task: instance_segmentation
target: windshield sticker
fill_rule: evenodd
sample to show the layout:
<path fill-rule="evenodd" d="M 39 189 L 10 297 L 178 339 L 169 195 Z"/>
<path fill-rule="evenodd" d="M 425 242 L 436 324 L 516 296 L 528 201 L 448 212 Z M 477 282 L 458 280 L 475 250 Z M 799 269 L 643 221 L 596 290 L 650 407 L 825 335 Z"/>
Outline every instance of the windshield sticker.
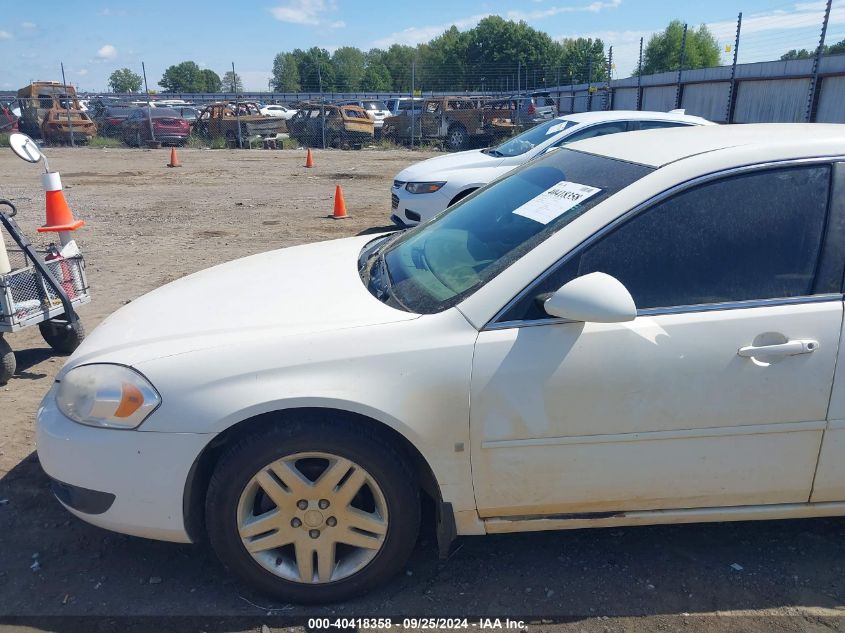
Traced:
<path fill-rule="evenodd" d="M 546 131 L 546 135 L 550 135 L 559 132 L 563 130 L 567 127 L 568 123 L 567 120 L 563 122 L 559 123 L 552 126 Z"/>
<path fill-rule="evenodd" d="M 573 182 L 561 181 L 514 210 L 513 213 L 530 219 L 545 225 L 589 198 L 602 191 L 598 188 Z"/>

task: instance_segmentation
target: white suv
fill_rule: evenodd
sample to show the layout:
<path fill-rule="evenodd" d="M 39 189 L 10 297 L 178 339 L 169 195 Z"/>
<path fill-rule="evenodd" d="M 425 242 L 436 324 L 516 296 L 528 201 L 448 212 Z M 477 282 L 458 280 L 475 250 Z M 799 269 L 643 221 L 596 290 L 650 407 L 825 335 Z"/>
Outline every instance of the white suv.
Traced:
<path fill-rule="evenodd" d="M 391 221 L 400 226 L 411 226 L 427 220 L 486 184 L 524 163 L 554 148 L 586 138 L 631 131 L 681 126 L 715 125 L 700 117 L 686 115 L 682 109 L 669 112 L 629 111 L 613 111 L 591 112 L 562 116 L 540 124 L 491 148 L 454 153 L 420 162 L 401 171 L 393 181 L 391 201 Z"/>

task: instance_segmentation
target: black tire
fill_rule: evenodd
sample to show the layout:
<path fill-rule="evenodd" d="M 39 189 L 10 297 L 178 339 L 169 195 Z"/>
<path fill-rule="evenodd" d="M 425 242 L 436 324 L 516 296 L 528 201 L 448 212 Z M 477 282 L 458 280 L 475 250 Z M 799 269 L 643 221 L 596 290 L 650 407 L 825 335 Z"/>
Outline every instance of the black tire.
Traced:
<path fill-rule="evenodd" d="M 39 323 L 39 329 L 43 338 L 47 344 L 57 352 L 63 354 L 71 354 L 77 349 L 85 337 L 85 332 L 81 322 L 77 320 L 76 324 L 72 325 L 65 321 L 60 321 L 52 320 Z"/>
<path fill-rule="evenodd" d="M 4 385 L 11 379 L 15 372 L 16 368 L 16 361 L 14 353 L 8 342 L 0 334 L 0 385 Z"/>
<path fill-rule="evenodd" d="M 327 415 L 303 415 L 262 432 L 245 436 L 228 449 L 216 466 L 210 482 L 206 498 L 206 525 L 211 544 L 223 564 L 255 589 L 284 601 L 309 604 L 341 601 L 366 592 L 389 579 L 403 567 L 412 552 L 419 532 L 420 514 L 420 499 L 417 478 L 402 454 L 377 433 L 341 420 L 332 423 Z M 254 475 L 271 463 L 286 456 L 309 452 L 328 453 L 351 460 L 369 473 L 380 487 L 386 501 L 389 520 L 383 544 L 372 560 L 358 571 L 337 581 L 307 584 L 282 578 L 264 568 L 246 551 L 238 531 L 237 510 L 240 496 Z"/>
<path fill-rule="evenodd" d="M 466 148 L 468 141 L 468 135 L 466 130 L 462 125 L 454 124 L 449 129 L 447 135 L 447 148 L 451 151 L 460 151 Z"/>
<path fill-rule="evenodd" d="M 228 129 L 225 134 L 226 144 L 228 148 L 233 149 L 238 148 L 238 141 L 236 133 Z"/>

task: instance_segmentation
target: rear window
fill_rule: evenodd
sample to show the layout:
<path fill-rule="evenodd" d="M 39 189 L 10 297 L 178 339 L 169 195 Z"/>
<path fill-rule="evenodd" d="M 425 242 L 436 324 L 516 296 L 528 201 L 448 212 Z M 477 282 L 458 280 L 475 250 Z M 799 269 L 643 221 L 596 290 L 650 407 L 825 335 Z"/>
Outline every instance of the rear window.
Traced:
<path fill-rule="evenodd" d="M 387 109 L 383 103 L 376 101 L 368 101 L 363 104 L 364 109 L 369 110 L 382 110 Z"/>
<path fill-rule="evenodd" d="M 152 118 L 180 118 L 179 113 L 175 110 L 171 108 L 154 108 L 151 110 L 152 114 Z"/>
<path fill-rule="evenodd" d="M 369 119 L 365 112 L 359 110 L 344 108 L 343 111 L 345 117 L 350 118 Z"/>

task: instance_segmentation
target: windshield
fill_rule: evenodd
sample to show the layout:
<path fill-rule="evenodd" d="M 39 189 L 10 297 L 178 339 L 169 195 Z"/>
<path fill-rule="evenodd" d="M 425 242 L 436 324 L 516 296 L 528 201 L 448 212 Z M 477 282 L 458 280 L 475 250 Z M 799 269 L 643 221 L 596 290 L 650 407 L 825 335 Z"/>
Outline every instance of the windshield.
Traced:
<path fill-rule="evenodd" d="M 524 154 L 540 144 L 566 129 L 577 125 L 575 121 L 557 119 L 552 120 L 542 123 L 496 146 L 486 150 L 489 154 L 499 157 L 511 157 Z"/>
<path fill-rule="evenodd" d="M 421 314 L 439 312 L 457 303 L 474 292 L 527 252 L 595 205 L 652 171 L 650 167 L 563 149 L 531 162 L 455 205 L 432 221 L 407 232 L 392 243 L 378 250 L 362 270 L 362 278 L 376 297 L 398 308 Z"/>

